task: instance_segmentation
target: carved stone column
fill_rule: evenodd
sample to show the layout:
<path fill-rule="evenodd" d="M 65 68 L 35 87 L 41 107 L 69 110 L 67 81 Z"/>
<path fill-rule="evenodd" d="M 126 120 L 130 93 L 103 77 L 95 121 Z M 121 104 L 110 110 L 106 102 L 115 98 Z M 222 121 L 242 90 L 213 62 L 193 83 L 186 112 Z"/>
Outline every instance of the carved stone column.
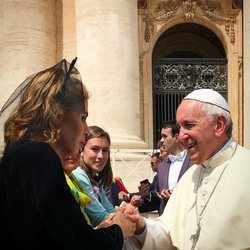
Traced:
<path fill-rule="evenodd" d="M 75 8 L 75 1 L 71 0 L 56 0 L 56 4 L 57 14 L 56 18 L 57 20 L 57 59 L 58 61 L 64 58 L 70 62 L 71 61 L 77 56 L 76 47 L 76 29 Z"/>
<path fill-rule="evenodd" d="M 243 97 L 244 103 L 244 146 L 250 148 L 250 129 L 249 131 L 250 123 L 249 107 L 250 105 L 250 70 L 249 72 L 250 64 L 250 1 L 243 1 L 244 6 L 243 7 L 243 25 L 244 29 L 243 32 L 243 42 L 244 46 L 243 51 L 243 68 L 244 66 L 243 71 L 244 72 L 243 79 L 243 83 L 244 95 Z"/>
<path fill-rule="evenodd" d="M 21 1 L 11 0 L 6 1 L 1 1 L 0 6 L 0 26 L 1 24 L 0 41 L 1 57 L 0 64 L 1 72 L 0 77 L 1 107 L 12 92 L 15 87 L 23 81 L 25 77 L 48 65 L 52 65 L 55 61 L 56 51 L 55 7 L 55 1 L 33 0 L 25 0 Z"/>
<path fill-rule="evenodd" d="M 109 1 L 97 0 L 76 0 L 76 18 L 77 42 L 78 68 L 82 75 L 83 80 L 86 84 L 91 96 L 89 103 L 89 112 L 88 125 L 100 125 L 110 133 L 113 147 L 123 148 L 146 147 L 145 143 L 141 139 L 140 116 L 141 118 L 140 107 L 139 63 L 138 46 L 138 31 L 137 0 L 124 1 L 108 0 Z"/>
<path fill-rule="evenodd" d="M 56 14 L 55 1 L 51 0 L 25 0 L 21 1 L 11 0 L 6 1 L 0 1 L 0 24 L 1 28 L 0 37 L 0 53 L 1 57 L 0 64 L 0 92 L 1 94 L 0 103 L 1 108 L 15 88 L 29 75 L 54 64 L 56 60 L 56 29 L 55 24 Z M 2 145 L 2 132 L 0 137 L 0 141 Z"/>

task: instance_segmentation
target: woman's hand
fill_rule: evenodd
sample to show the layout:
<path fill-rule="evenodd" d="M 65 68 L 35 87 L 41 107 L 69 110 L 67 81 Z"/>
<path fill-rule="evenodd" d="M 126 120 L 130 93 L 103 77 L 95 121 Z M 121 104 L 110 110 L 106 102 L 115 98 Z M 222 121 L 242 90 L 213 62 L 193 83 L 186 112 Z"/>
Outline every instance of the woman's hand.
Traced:
<path fill-rule="evenodd" d="M 112 221 L 115 214 L 116 213 L 110 213 L 105 219 L 105 220 L 100 223 L 96 228 L 96 229 L 105 228 L 112 225 L 113 223 L 113 221 Z"/>
<path fill-rule="evenodd" d="M 130 219 L 130 220 L 136 224 L 136 227 L 135 234 L 139 234 L 143 232 L 145 229 L 145 221 L 143 217 L 139 214 L 138 209 L 131 204 L 127 204 L 127 205 L 123 207 L 124 211 L 123 211 Z"/>
<path fill-rule="evenodd" d="M 120 226 L 123 234 L 124 239 L 126 239 L 133 236 L 136 228 L 136 224 L 131 220 L 128 214 L 124 213 L 125 207 L 121 208 L 118 208 L 112 220 L 112 224 L 116 224 Z"/>

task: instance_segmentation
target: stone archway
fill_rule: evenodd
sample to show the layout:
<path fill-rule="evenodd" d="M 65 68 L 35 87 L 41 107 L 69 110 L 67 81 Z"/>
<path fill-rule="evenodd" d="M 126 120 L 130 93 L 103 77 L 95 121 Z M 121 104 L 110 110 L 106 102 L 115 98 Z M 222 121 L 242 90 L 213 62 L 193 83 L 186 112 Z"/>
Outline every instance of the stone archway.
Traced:
<path fill-rule="evenodd" d="M 225 48 L 219 39 L 216 34 L 206 27 L 202 25 L 195 23 L 180 23 L 171 27 L 164 32 L 157 41 L 154 46 L 152 57 L 153 60 L 161 58 L 195 57 L 196 58 L 225 58 L 226 56 Z"/>
<path fill-rule="evenodd" d="M 209 31 L 217 36 L 219 43 L 213 43 L 223 45 L 227 60 L 228 70 L 228 101 L 231 111 L 234 125 L 233 136 L 239 143 L 243 144 L 242 130 L 243 118 L 242 114 L 243 110 L 242 89 L 242 12 L 240 7 L 235 7 L 230 0 L 212 1 L 201 2 L 180 0 L 176 1 L 174 5 L 169 0 L 159 1 L 154 0 L 148 1 L 144 0 L 145 5 L 139 5 L 139 34 L 140 66 L 140 75 L 141 95 L 142 99 L 141 106 L 142 122 L 143 138 L 150 148 L 154 145 L 153 136 L 153 118 L 152 77 L 152 61 L 154 49 L 157 42 L 164 32 L 179 24 L 196 24 L 206 27 Z M 174 51 L 174 45 L 170 48 Z"/>
<path fill-rule="evenodd" d="M 218 37 L 209 29 L 199 24 L 191 23 L 180 23 L 166 30 L 160 37 L 155 44 L 152 56 L 152 67 L 153 113 L 154 147 L 159 139 L 162 123 L 166 121 L 175 119 L 176 110 L 181 101 L 184 96 L 193 90 L 199 88 L 212 88 L 218 91 L 227 98 L 227 62 L 225 50 Z"/>

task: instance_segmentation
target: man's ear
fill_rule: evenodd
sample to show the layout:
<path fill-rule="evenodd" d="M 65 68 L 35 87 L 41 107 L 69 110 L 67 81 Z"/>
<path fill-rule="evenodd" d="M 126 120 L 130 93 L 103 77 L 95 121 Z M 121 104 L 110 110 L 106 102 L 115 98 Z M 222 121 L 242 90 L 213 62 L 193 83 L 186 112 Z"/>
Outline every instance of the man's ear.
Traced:
<path fill-rule="evenodd" d="M 226 128 L 226 120 L 224 116 L 223 115 L 219 115 L 217 118 L 216 123 L 215 133 L 218 137 L 219 136 L 223 133 L 224 133 L 224 132 Z"/>
<path fill-rule="evenodd" d="M 179 140 L 179 134 L 177 132 L 174 136 L 175 139 L 178 140 Z"/>

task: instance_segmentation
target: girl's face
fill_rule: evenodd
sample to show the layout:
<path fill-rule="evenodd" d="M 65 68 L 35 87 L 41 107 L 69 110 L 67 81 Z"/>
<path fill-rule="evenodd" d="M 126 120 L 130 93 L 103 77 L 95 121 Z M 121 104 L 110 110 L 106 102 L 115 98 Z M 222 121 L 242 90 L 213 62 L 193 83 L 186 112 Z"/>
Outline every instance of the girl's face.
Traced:
<path fill-rule="evenodd" d="M 104 168 L 108 160 L 109 156 L 110 146 L 108 140 L 104 137 L 100 137 L 98 138 L 93 138 L 88 140 L 86 144 L 82 153 L 82 157 L 85 164 L 90 171 L 93 176 L 97 173 L 102 171 Z"/>

